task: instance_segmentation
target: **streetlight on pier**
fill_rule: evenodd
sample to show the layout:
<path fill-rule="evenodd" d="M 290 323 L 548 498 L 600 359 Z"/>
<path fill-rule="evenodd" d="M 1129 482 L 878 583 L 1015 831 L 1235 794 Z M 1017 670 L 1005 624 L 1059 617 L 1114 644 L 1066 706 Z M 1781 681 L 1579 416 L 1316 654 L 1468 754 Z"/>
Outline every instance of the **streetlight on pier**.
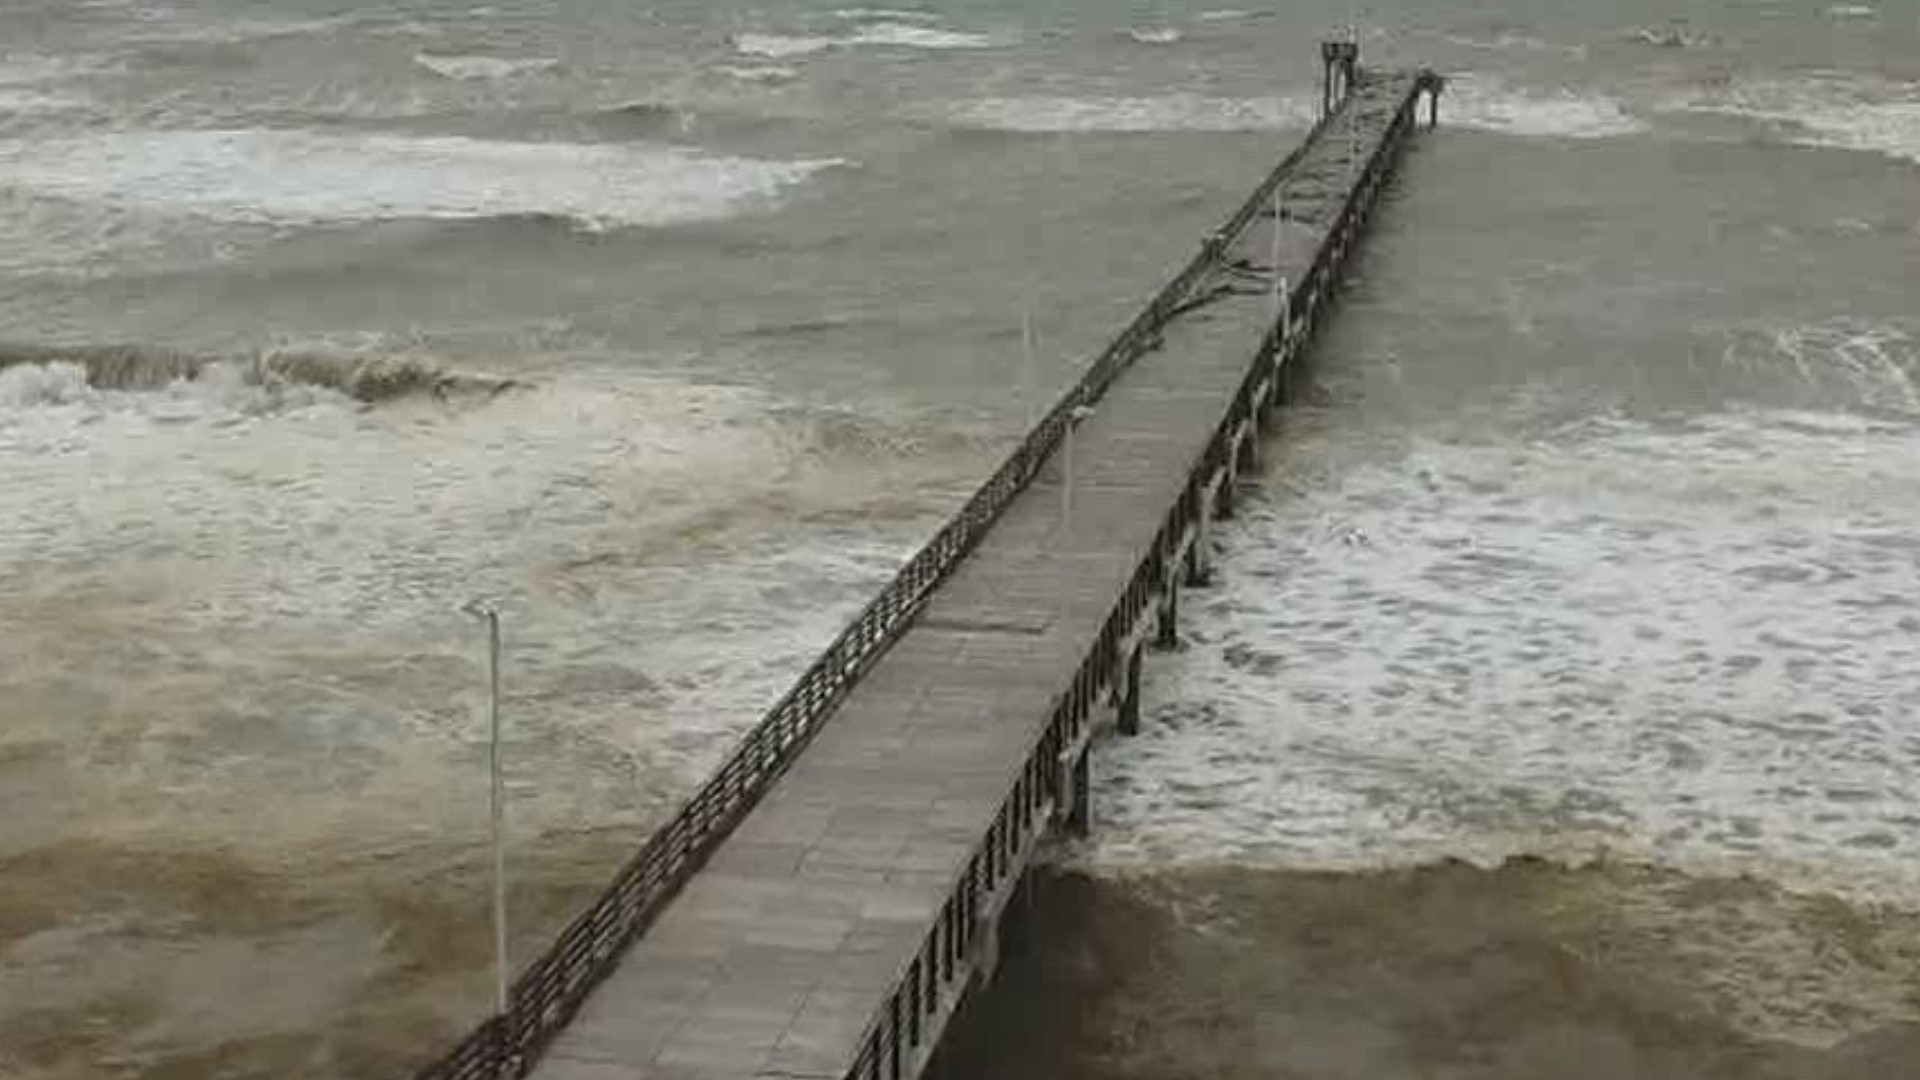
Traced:
<path fill-rule="evenodd" d="M 1077 404 L 1070 410 L 1063 438 L 1062 455 L 1063 480 L 1062 487 L 1062 530 L 1071 530 L 1075 481 L 1075 433 L 1080 423 L 1095 413 L 1089 405 Z"/>
<path fill-rule="evenodd" d="M 490 603 L 474 599 L 462 606 L 461 611 L 482 621 L 487 629 L 488 671 L 487 707 L 489 734 L 490 807 L 492 862 L 492 914 L 495 958 L 495 1014 L 503 1018 L 509 1013 L 510 999 L 504 844 L 504 787 L 501 737 L 500 700 L 501 636 L 498 610 Z"/>

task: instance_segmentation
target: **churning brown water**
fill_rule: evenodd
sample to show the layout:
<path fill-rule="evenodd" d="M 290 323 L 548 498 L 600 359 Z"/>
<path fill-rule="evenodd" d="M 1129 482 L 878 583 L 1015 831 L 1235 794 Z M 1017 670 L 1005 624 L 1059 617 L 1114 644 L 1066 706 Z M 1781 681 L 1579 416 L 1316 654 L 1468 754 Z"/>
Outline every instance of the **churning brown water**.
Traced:
<path fill-rule="evenodd" d="M 1909 1075 L 1920 1055 L 1920 915 L 1850 906 L 1826 897 L 1793 897 L 1754 880 L 1702 880 L 1664 871 L 1604 864 L 1573 869 L 1527 858 L 1486 869 L 1456 862 L 1374 872 L 1322 873 L 1220 867 L 1138 877 L 1049 876 L 1038 891 L 1019 951 L 970 1023 L 951 1075 L 1012 1080 L 1368 1080 L 1406 1077 L 1485 1080 L 1870 1080 Z"/>
<path fill-rule="evenodd" d="M 545 941 L 995 459 L 1042 388 L 1059 387 L 1301 130 L 1315 96 L 1314 40 L 1356 16 L 1372 61 L 1433 63 L 1455 75 L 1438 132 L 1414 154 L 1258 491 L 1224 535 L 1219 588 L 1185 601 L 1187 650 L 1149 664 L 1146 732 L 1100 751 L 1096 833 L 1044 896 L 1035 950 L 1008 971 L 981 1077 L 1380 1077 L 1902 1077 L 1913 1019 L 1913 912 L 1920 911 L 1920 336 L 1909 282 L 1920 259 L 1920 24 L 1899 4 L 1701 3 L 1397 0 L 1367 6 L 954 0 L 883 13 L 834 2 L 345 0 L 20 0 L 0 4 L 0 649 L 0 1077 L 10 1080 L 392 1079 L 479 1018 L 488 1000 L 480 648 L 460 603 L 493 597 L 507 614 L 509 831 L 515 954 Z M 1028 307 L 1042 343 L 1029 375 L 1019 340 Z"/>

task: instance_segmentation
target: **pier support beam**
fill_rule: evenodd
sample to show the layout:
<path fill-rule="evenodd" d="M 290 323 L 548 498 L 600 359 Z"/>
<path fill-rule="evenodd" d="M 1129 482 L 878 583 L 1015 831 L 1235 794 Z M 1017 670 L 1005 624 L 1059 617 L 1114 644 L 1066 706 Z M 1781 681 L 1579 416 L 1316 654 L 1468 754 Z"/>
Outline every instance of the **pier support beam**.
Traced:
<path fill-rule="evenodd" d="M 1089 833 L 1091 824 L 1090 787 L 1090 748 L 1084 748 L 1077 754 L 1071 769 L 1071 800 L 1066 814 L 1065 827 L 1070 835 L 1083 837 Z"/>
<path fill-rule="evenodd" d="M 1439 117 L 1440 99 L 1445 87 L 1445 78 L 1429 70 L 1422 73 L 1421 82 L 1426 93 L 1428 105 L 1428 128 L 1437 127 Z"/>
<path fill-rule="evenodd" d="M 972 960 L 978 985 L 983 988 L 992 985 L 1001 959 L 1000 918 L 999 914 L 989 914 L 979 919 L 976 926 Z"/>
<path fill-rule="evenodd" d="M 1321 55 L 1323 63 L 1323 87 L 1322 116 L 1330 114 L 1338 103 L 1354 90 L 1358 81 L 1358 42 L 1351 40 L 1322 42 Z"/>
<path fill-rule="evenodd" d="M 1159 605 L 1155 646 L 1164 650 L 1171 650 L 1178 647 L 1178 610 L 1179 582 L 1169 580 Z"/>
<path fill-rule="evenodd" d="M 1138 734 L 1140 727 L 1140 680 L 1142 660 L 1142 648 L 1135 647 L 1126 663 L 1124 676 L 1119 686 L 1119 698 L 1117 712 L 1117 728 L 1120 734 L 1129 736 Z"/>
<path fill-rule="evenodd" d="M 1207 520 L 1212 509 L 1206 506 L 1195 522 L 1195 535 L 1186 555 L 1185 577 L 1187 586 L 1199 588 L 1210 586 L 1212 582 L 1212 569 L 1207 536 Z"/>

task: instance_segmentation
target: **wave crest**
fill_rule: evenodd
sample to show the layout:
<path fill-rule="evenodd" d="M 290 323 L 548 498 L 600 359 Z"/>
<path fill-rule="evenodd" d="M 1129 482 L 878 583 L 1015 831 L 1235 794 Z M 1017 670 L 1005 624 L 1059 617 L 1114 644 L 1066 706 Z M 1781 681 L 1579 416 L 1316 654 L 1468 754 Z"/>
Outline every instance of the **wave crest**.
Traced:
<path fill-rule="evenodd" d="M 1168 45 L 1177 43 L 1183 40 L 1184 34 L 1178 29 L 1170 27 L 1155 27 L 1151 28 L 1134 28 L 1127 31 L 1127 36 L 1136 43 L 1146 45 Z"/>
<path fill-rule="evenodd" d="M 414 56 L 414 63 L 443 78 L 461 81 L 498 80 L 530 75 L 551 73 L 559 68 L 559 60 L 551 58 L 514 58 L 477 55 L 441 54 L 422 52 Z"/>
<path fill-rule="evenodd" d="M 1442 110 L 1449 124 L 1524 137 L 1591 139 L 1619 137 L 1644 132 L 1649 125 L 1627 112 L 1620 100 L 1604 94 L 1583 93 L 1568 89 L 1541 91 L 1514 88 L 1498 77 L 1468 73 L 1451 78 Z"/>
<path fill-rule="evenodd" d="M 1228 98 L 1186 94 L 1171 94 L 1158 96 L 1081 98 L 1058 96 L 984 98 L 958 104 L 949 112 L 949 119 L 964 128 L 1021 133 L 1079 132 L 1094 133 L 1130 133 L 1172 131 L 1224 132 L 1258 131 L 1304 127 L 1312 122 L 1312 106 L 1304 100 L 1272 98 Z"/>
<path fill-rule="evenodd" d="M 727 218 L 767 206 L 839 160 L 762 160 L 670 147 L 487 140 L 456 136 L 344 135 L 331 133 L 248 129 L 115 132 L 0 144 L 0 185 L 49 199 L 256 225 L 316 225 L 384 220 L 476 219 L 541 214 L 567 218 L 589 229 L 660 226 Z"/>
<path fill-rule="evenodd" d="M 270 350 L 246 356 L 200 355 L 162 348 L 134 345 L 58 346 L 0 344 L 0 401 L 13 405 L 60 404 L 83 398 L 88 391 L 148 391 L 222 376 L 255 385 L 289 384 L 330 390 L 369 404 L 415 395 L 490 397 L 521 385 L 515 379 L 455 371 L 429 359 L 411 356 L 335 354 L 308 350 Z"/>
<path fill-rule="evenodd" d="M 742 32 L 732 36 L 731 43 L 739 54 L 769 59 L 790 59 L 835 49 L 861 46 L 907 48 L 937 51 L 989 48 L 997 43 L 992 37 L 981 33 L 943 29 L 932 26 L 890 21 L 865 25 L 846 35 L 790 34 L 763 32 Z"/>

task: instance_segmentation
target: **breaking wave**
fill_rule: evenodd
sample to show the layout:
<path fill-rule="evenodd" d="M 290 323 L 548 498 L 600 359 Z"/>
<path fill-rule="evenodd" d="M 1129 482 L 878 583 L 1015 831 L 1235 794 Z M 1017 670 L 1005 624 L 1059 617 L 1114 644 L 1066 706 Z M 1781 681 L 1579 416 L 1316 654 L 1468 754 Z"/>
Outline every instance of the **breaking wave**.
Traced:
<path fill-rule="evenodd" d="M 1920 83 L 1905 83 L 1858 76 L 1811 74 L 1794 78 L 1741 80 L 1666 103 L 1669 110 L 1735 116 L 1784 127 L 1786 139 L 1803 145 L 1874 153 L 1920 163 Z"/>
<path fill-rule="evenodd" d="M 247 224 L 304 225 L 410 219 L 465 219 L 531 215 L 559 216 L 589 229 L 656 226 L 726 218 L 764 206 L 823 170 L 846 164 L 840 160 L 760 160 L 668 147 L 502 141 L 450 136 L 416 137 L 252 129 L 248 130 L 173 130 L 93 134 L 46 140 L 0 142 L 0 184 L 44 199 Z"/>
<path fill-rule="evenodd" d="M 937 16 L 931 12 L 903 9 L 875 8 L 845 8 L 834 11 L 836 17 L 850 21 L 930 22 L 936 20 Z"/>
<path fill-rule="evenodd" d="M 1814 393 L 1833 393 L 1840 402 L 1873 410 L 1920 416 L 1920 343 L 1898 326 L 1847 321 L 1813 324 L 1797 324 L 1728 330 L 1721 360 L 1728 368 L 1742 372 L 1782 371 Z"/>
<path fill-rule="evenodd" d="M 1168 45 L 1178 43 L 1184 39 L 1184 35 L 1180 30 L 1170 27 L 1156 27 L 1152 28 L 1134 28 L 1127 31 L 1127 36 L 1136 43 L 1147 45 Z"/>
<path fill-rule="evenodd" d="M 731 40 L 736 51 L 744 55 L 774 59 L 788 59 L 840 48 L 865 46 L 907 48 L 939 51 L 989 48 L 997 43 L 987 34 L 940 29 L 935 27 L 899 22 L 880 22 L 863 26 L 847 35 L 791 34 L 760 32 L 743 32 L 734 35 Z"/>
<path fill-rule="evenodd" d="M 300 351 L 265 351 L 249 356 L 211 356 L 137 345 L 53 346 L 0 344 L 0 404 L 21 407 L 42 404 L 65 404 L 84 399 L 90 392 L 156 390 L 180 383 L 213 382 L 263 387 L 296 386 L 329 390 L 363 402 L 374 403 L 410 396 L 493 396 L 520 385 L 513 379 L 451 370 L 431 360 L 402 356 L 373 356 Z"/>
<path fill-rule="evenodd" d="M 1147 97 L 1094 97 L 1040 96 L 986 98 L 959 103 L 949 111 L 947 119 L 963 128 L 1024 133 L 1072 132 L 1115 133 L 1179 131 L 1234 132 L 1291 129 L 1311 124 L 1313 104 L 1303 99 L 1277 98 L 1229 98 L 1182 93 Z"/>
<path fill-rule="evenodd" d="M 1683 50 L 1707 48 L 1720 45 L 1720 39 L 1705 33 L 1692 31 L 1681 27 L 1670 26 L 1658 29 L 1639 27 L 1628 32 L 1624 37 L 1627 41 L 1659 48 Z"/>
<path fill-rule="evenodd" d="M 1719 414 L 1676 425 L 1603 420 L 1565 426 L 1543 442 L 1479 445 L 1419 441 L 1402 456 L 1292 483 L 1283 497 L 1250 505 L 1221 569 L 1238 588 L 1195 608 L 1188 651 L 1152 678 L 1153 719 L 1104 757 L 1107 827 L 1096 834 L 1097 861 L 1119 865 L 1220 859 L 1348 870 L 1458 856 L 1485 866 L 1522 852 L 1576 864 L 1617 856 L 1695 872 L 1755 875 L 1783 885 L 1872 898 L 1920 899 L 1920 801 L 1909 782 L 1917 743 L 1902 722 L 1920 691 L 1920 603 L 1911 585 L 1919 545 L 1907 510 L 1920 490 L 1920 430 L 1912 420 L 1773 410 Z"/>
<path fill-rule="evenodd" d="M 792 81 L 800 75 L 798 69 L 783 65 L 760 64 L 762 65 L 721 65 L 714 70 L 738 82 L 753 84 L 774 84 Z"/>
<path fill-rule="evenodd" d="M 843 39 L 816 35 L 789 35 L 753 32 L 735 34 L 732 40 L 735 50 L 744 55 L 776 59 L 784 59 L 808 55 L 843 44 Z"/>
<path fill-rule="evenodd" d="M 1518 89 L 1497 76 L 1472 73 L 1451 76 L 1442 106 L 1443 118 L 1451 124 L 1517 136 L 1586 139 L 1609 138 L 1635 134 L 1648 130 L 1648 125 L 1627 112 L 1619 100 L 1608 95 L 1576 92 L 1572 90 L 1540 91 Z"/>
<path fill-rule="evenodd" d="M 494 80 L 554 72 L 559 66 L 559 60 L 550 58 L 514 58 L 473 55 L 445 55 L 422 52 L 415 55 L 415 63 L 441 77 L 456 80 Z"/>
<path fill-rule="evenodd" d="M 1507 31 L 1490 38 L 1479 38 L 1452 34 L 1442 35 L 1442 41 L 1461 47 L 1484 51 L 1559 54 L 1575 59 L 1583 59 L 1588 53 L 1587 47 L 1561 45 L 1538 37 Z"/>

